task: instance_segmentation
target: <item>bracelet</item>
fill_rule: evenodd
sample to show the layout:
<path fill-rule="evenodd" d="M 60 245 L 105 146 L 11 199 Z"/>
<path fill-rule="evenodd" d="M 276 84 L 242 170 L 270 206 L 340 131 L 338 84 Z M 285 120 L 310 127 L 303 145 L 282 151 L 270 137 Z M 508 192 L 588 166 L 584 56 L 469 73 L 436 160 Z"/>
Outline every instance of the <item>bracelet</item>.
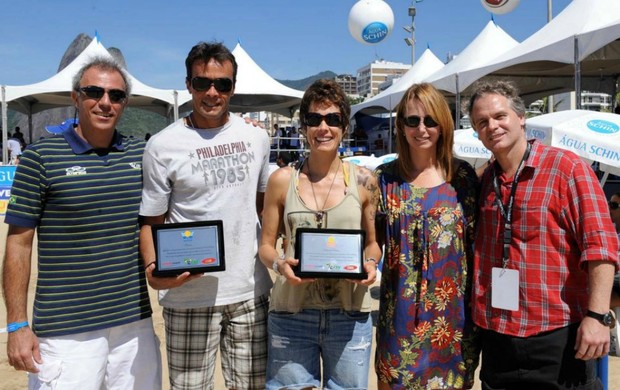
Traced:
<path fill-rule="evenodd" d="M 11 333 L 16 331 L 21 328 L 26 327 L 29 325 L 28 321 L 24 321 L 22 322 L 17 322 L 9 323 L 6 328 L 8 333 Z"/>
<path fill-rule="evenodd" d="M 372 261 L 374 263 L 375 267 L 378 267 L 378 263 L 375 258 L 371 257 L 365 259 L 365 264 L 366 262 L 370 262 Z"/>
<path fill-rule="evenodd" d="M 143 268 L 146 269 L 152 265 L 152 264 L 156 264 L 156 261 L 153 261 L 149 263 Z"/>
<path fill-rule="evenodd" d="M 278 260 L 283 260 L 285 259 L 285 255 L 283 254 L 273 260 L 272 267 L 273 271 L 278 275 L 282 275 L 280 271 L 279 270 Z"/>

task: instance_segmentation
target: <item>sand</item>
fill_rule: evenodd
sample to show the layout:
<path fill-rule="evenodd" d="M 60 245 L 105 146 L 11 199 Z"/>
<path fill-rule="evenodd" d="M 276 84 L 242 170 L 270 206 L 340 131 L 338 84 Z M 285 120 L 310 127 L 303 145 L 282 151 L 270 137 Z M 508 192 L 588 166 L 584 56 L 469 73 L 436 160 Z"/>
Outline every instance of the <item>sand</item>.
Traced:
<path fill-rule="evenodd" d="M 27 388 L 27 378 L 25 372 L 14 370 L 8 363 L 6 352 L 7 334 L 3 332 L 0 336 L 0 390 L 8 390 L 23 389 Z M 163 361 L 164 385 L 163 389 L 169 389 L 167 378 L 166 356 L 164 342 L 164 328 L 162 314 L 162 309 L 157 302 L 155 291 L 150 289 L 150 296 L 154 313 L 153 317 L 155 329 L 161 341 L 161 349 Z M 620 390 L 620 358 L 609 357 L 609 375 L 608 380 L 609 386 L 609 390 Z M 36 277 L 36 262 L 34 260 L 32 264 L 31 282 L 29 288 L 29 313 L 31 313 L 32 303 L 34 295 L 34 288 Z M 7 226 L 5 223 L 0 223 L 0 258 L 4 259 L 5 241 Z M 0 327 L 4 327 L 6 323 L 6 307 L 2 304 L 0 307 Z M 219 368 L 216 372 L 216 389 L 225 389 Z M 376 376 L 372 368 L 370 371 L 370 383 L 369 390 L 376 390 Z M 480 390 L 480 383 L 477 381 L 474 390 Z M 378 305 L 377 301 L 374 301 L 375 309 Z M 4 296 L 0 293 L 1 297 L 4 304 Z M 36 256 L 36 247 L 33 255 Z"/>

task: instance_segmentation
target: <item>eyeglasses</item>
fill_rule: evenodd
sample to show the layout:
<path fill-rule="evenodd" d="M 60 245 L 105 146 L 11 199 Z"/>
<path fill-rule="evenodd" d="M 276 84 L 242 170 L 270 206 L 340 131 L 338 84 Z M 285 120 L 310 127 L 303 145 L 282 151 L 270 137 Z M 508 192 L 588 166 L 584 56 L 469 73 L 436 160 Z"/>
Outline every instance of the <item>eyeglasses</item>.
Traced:
<path fill-rule="evenodd" d="M 608 203 L 609 207 L 611 210 L 615 210 L 618 209 L 620 204 L 617 202 L 613 201 L 609 201 Z"/>
<path fill-rule="evenodd" d="M 343 121 L 341 115 L 338 113 L 331 113 L 324 115 L 310 112 L 305 115 L 304 119 L 304 123 L 308 126 L 319 126 L 324 120 L 328 126 L 337 127 L 343 127 Z"/>
<path fill-rule="evenodd" d="M 212 79 L 204 77 L 195 77 L 191 79 L 191 85 L 194 90 L 199 91 L 206 91 L 210 89 L 213 84 L 217 92 L 230 92 L 233 87 L 233 81 L 228 78 L 220 78 Z"/>
<path fill-rule="evenodd" d="M 431 128 L 435 127 L 439 125 L 431 116 L 426 116 L 422 118 L 420 116 L 414 115 L 412 116 L 406 117 L 403 119 L 405 124 L 410 127 L 417 127 L 421 124 L 419 123 L 422 122 L 426 128 Z"/>
<path fill-rule="evenodd" d="M 79 87 L 78 90 L 84 94 L 87 98 L 98 100 L 102 98 L 107 91 L 110 102 L 115 103 L 123 103 L 127 97 L 127 93 L 123 90 L 117 89 L 113 89 L 107 90 L 101 87 L 90 85 L 92 86 Z"/>

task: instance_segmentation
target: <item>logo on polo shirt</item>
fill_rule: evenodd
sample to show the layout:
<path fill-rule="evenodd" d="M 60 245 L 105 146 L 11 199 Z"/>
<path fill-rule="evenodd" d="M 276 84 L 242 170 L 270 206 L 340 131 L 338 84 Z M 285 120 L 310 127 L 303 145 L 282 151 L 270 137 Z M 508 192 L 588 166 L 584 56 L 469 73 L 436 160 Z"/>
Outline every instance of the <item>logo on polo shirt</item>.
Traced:
<path fill-rule="evenodd" d="M 87 174 L 86 168 L 79 166 L 72 166 L 74 167 L 66 168 L 66 176 L 83 175 Z"/>
<path fill-rule="evenodd" d="M 137 162 L 133 162 L 128 164 L 134 169 L 138 169 L 138 170 L 142 169 L 142 164 Z"/>

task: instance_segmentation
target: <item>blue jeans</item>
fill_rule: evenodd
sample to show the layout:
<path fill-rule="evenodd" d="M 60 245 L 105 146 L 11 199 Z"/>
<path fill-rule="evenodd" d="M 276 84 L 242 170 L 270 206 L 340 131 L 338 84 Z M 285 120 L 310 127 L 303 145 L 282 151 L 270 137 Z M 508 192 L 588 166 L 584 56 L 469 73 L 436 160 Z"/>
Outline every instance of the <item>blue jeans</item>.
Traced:
<path fill-rule="evenodd" d="M 300 389 L 312 386 L 321 388 L 321 370 L 320 363 L 322 357 L 324 389 L 367 389 L 372 341 L 372 320 L 369 312 L 347 312 L 337 309 L 330 310 L 303 310 L 298 313 L 278 312 L 270 311 L 268 319 L 268 357 L 266 390 L 283 389 Z"/>

